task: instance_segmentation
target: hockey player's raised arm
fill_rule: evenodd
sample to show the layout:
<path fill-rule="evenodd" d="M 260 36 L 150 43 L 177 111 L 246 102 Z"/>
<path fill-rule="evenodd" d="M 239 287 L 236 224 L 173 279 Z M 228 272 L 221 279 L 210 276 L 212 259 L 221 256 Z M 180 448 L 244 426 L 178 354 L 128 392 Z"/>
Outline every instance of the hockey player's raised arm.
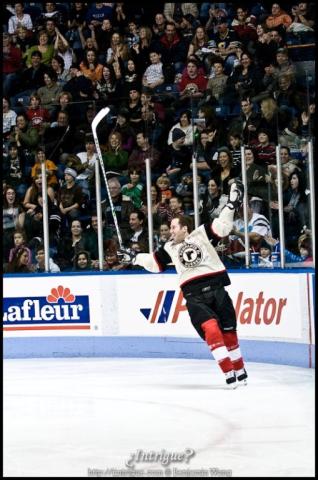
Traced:
<path fill-rule="evenodd" d="M 244 187 L 240 180 L 235 179 L 230 188 L 229 200 L 227 204 L 223 209 L 218 217 L 214 219 L 211 225 L 212 233 L 221 238 L 229 235 L 233 227 L 234 214 L 237 209 L 241 206 L 243 200 L 244 192 Z"/>

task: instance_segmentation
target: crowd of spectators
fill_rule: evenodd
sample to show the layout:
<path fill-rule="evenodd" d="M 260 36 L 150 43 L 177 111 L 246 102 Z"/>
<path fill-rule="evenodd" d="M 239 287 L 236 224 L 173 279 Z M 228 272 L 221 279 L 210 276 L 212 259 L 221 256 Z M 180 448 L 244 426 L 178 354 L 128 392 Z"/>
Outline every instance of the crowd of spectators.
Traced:
<path fill-rule="evenodd" d="M 217 3 L 133 3 L 46 2 L 3 4 L 3 258 L 6 272 L 44 271 L 42 176 L 41 164 L 45 164 L 48 189 L 48 208 L 50 240 L 50 271 L 80 271 L 100 268 L 98 260 L 95 173 L 97 158 L 90 123 L 101 108 L 108 106 L 111 111 L 99 126 L 98 133 L 111 196 L 125 246 L 140 251 L 148 251 L 146 180 L 145 159 L 150 158 L 152 178 L 151 190 L 155 248 L 159 248 L 169 237 L 169 223 L 174 216 L 181 214 L 194 215 L 193 188 L 199 189 L 200 222 L 211 222 L 226 203 L 232 179 L 242 175 L 240 146 L 245 146 L 249 204 L 249 238 L 252 251 L 259 251 L 276 246 L 279 238 L 276 145 L 281 144 L 285 238 L 286 248 L 294 262 L 304 262 L 304 255 L 298 249 L 306 245 L 307 261 L 311 260 L 308 160 L 307 142 L 314 134 L 315 93 L 313 80 L 315 31 L 314 4 L 307 2 L 272 3 L 246 1 Z M 117 256 L 117 233 L 105 186 L 102 180 L 101 191 L 103 216 L 104 270 L 124 269 Z M 231 235 L 219 244 L 218 251 L 228 266 L 244 265 L 244 230 L 243 213 L 239 211 Z M 198 165 L 198 185 L 194 187 L 192 173 L 194 154 Z"/>

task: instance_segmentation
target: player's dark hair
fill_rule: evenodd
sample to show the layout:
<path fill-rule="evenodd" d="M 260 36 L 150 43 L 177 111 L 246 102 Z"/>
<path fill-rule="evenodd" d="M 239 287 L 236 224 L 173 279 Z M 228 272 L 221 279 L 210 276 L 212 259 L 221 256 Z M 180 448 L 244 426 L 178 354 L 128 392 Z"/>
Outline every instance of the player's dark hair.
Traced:
<path fill-rule="evenodd" d="M 194 227 L 193 225 L 193 221 L 192 217 L 183 215 L 179 215 L 174 218 L 177 218 L 179 221 L 180 226 L 182 227 L 186 226 L 188 230 L 188 234 L 192 232 Z"/>

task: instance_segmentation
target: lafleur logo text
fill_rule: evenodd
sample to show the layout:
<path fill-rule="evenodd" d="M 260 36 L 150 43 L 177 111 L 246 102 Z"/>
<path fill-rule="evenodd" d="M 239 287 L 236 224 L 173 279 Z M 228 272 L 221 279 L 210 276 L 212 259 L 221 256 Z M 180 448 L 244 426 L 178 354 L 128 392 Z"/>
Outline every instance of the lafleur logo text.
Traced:
<path fill-rule="evenodd" d="M 51 293 L 46 297 L 12 297 L 4 299 L 3 314 L 4 330 L 39 329 L 48 329 L 69 328 L 90 329 L 89 300 L 88 296 L 74 296 L 67 287 L 59 286 L 56 288 L 52 288 Z"/>

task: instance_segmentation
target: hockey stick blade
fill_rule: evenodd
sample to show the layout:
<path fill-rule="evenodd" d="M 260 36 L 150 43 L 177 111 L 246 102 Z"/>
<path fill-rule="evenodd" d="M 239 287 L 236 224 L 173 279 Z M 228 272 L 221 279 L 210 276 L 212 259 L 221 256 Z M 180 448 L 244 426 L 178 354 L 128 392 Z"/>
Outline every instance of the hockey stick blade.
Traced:
<path fill-rule="evenodd" d="M 109 107 L 104 107 L 106 108 L 101 109 L 94 118 L 91 125 L 92 125 L 92 129 L 95 134 L 96 134 L 96 130 L 98 125 L 103 118 L 109 113 L 110 109 Z"/>

